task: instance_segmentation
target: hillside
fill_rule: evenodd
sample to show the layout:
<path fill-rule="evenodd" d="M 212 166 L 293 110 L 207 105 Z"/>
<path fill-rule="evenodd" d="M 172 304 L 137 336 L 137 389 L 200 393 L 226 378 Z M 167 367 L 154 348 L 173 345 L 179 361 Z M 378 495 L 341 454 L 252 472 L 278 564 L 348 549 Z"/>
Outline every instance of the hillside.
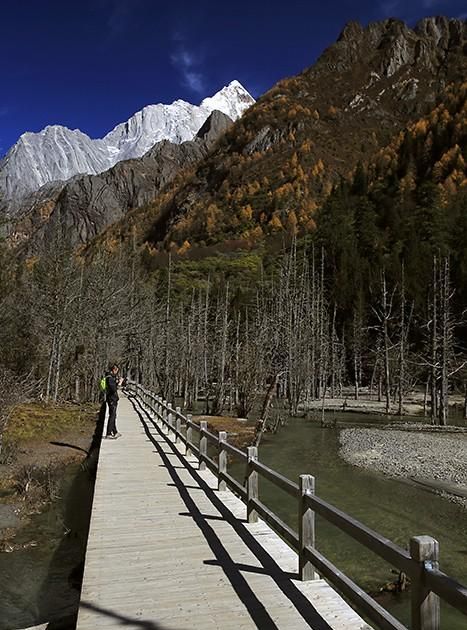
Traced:
<path fill-rule="evenodd" d="M 316 240 L 326 248 L 328 273 L 333 279 L 333 297 L 342 308 L 349 308 L 365 293 L 365 301 L 379 283 L 381 269 L 385 268 L 393 283 L 401 283 L 401 262 L 405 265 L 406 289 L 418 308 L 422 308 L 426 298 L 426 291 L 431 282 L 433 257 L 449 257 L 451 261 L 451 276 L 456 289 L 454 298 L 460 309 L 467 299 L 467 170 L 467 83 L 450 85 L 442 96 L 439 104 L 427 115 L 410 124 L 400 132 L 365 165 L 359 163 L 352 177 L 337 186 L 317 213 Z"/>
<path fill-rule="evenodd" d="M 22 215 L 15 223 L 10 235 L 10 242 L 14 243 L 23 255 L 43 251 L 53 240 L 58 232 L 62 241 L 72 246 L 82 245 L 101 233 L 105 228 L 125 216 L 128 210 L 149 202 L 181 172 L 187 171 L 207 156 L 217 140 L 232 124 L 232 120 L 220 111 L 214 111 L 200 128 L 194 139 L 177 144 L 166 140 L 157 143 L 141 158 L 121 161 L 103 173 L 96 175 L 77 176 L 65 183 L 46 186 L 31 196 Z"/>
<path fill-rule="evenodd" d="M 429 114 L 442 99 L 447 85 L 456 86 L 467 73 L 465 52 L 466 22 L 444 18 L 424 19 L 413 31 L 398 20 L 388 20 L 363 28 L 355 23 L 348 24 L 336 43 L 324 52 L 316 64 L 298 76 L 281 81 L 260 99 L 222 138 L 213 154 L 200 164 L 193 175 L 178 182 L 148 206 L 134 212 L 108 234 L 111 239 L 124 237 L 126 230 L 133 225 L 139 230 L 140 238 L 158 249 L 185 250 L 194 243 L 208 245 L 231 239 L 256 242 L 267 236 L 284 230 L 305 233 L 315 230 L 317 210 L 341 178 L 350 178 L 358 163 L 366 163 L 411 123 Z"/>
<path fill-rule="evenodd" d="M 329 386 L 332 397 L 345 386 L 368 387 L 384 402 L 386 412 L 403 411 L 404 397 L 416 387 L 424 387 L 432 421 L 447 423 L 449 391 L 464 391 L 467 378 L 465 312 L 467 300 L 466 86 L 459 78 L 465 70 L 463 23 L 433 18 L 412 31 L 399 22 L 389 21 L 363 29 L 351 24 L 313 68 L 274 87 L 238 121 L 214 138 L 208 128 L 189 165 L 179 153 L 190 147 L 161 144 L 140 161 L 121 162 L 105 179 L 89 180 L 89 203 L 70 205 L 67 191 L 82 184 L 72 180 L 59 195 L 67 204 L 56 203 L 47 221 L 18 250 L 27 257 L 26 265 L 15 265 L 8 251 L 0 252 L 10 264 L 0 275 L 3 290 L 0 362 L 13 372 L 22 371 L 32 362 L 51 392 L 70 391 L 80 383 L 85 396 L 91 395 L 102 365 L 119 356 L 136 375 L 156 384 L 167 396 L 176 390 L 194 401 L 203 390 L 211 413 L 218 413 L 230 396 L 243 418 L 269 383 L 276 382 L 294 415 L 304 400 L 320 399 Z M 376 72 L 385 90 L 378 104 L 350 107 L 357 94 L 366 102 L 374 87 L 367 82 Z M 67 235 L 70 221 L 89 230 L 83 239 L 104 230 L 77 252 Z M 119 211 L 119 201 L 129 202 L 113 225 L 87 226 L 86 219 L 97 205 L 103 218 Z M 160 189 L 141 188 L 146 161 L 161 177 Z M 156 199 L 134 209 L 132 196 L 144 193 Z M 416 98 L 399 93 L 409 75 Z M 40 252 L 29 246 L 40 243 Z"/>

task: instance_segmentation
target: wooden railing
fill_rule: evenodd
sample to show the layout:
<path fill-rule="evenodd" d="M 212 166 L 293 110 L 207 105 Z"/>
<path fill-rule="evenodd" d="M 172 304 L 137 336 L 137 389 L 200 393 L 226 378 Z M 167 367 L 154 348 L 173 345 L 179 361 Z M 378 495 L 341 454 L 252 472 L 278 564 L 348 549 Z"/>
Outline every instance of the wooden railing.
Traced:
<path fill-rule="evenodd" d="M 186 455 L 194 454 L 199 458 L 199 470 L 208 468 L 218 477 L 218 489 L 222 491 L 229 487 L 246 503 L 248 523 L 256 522 L 259 516 L 298 553 L 298 573 L 301 580 L 315 579 L 320 574 L 349 600 L 358 612 L 364 615 L 383 630 L 407 630 L 407 628 L 320 553 L 315 546 L 315 517 L 316 513 L 396 568 L 409 576 L 411 583 L 411 630 L 440 630 L 440 598 L 463 613 L 467 615 L 467 588 L 448 575 L 439 570 L 439 543 L 431 536 L 415 536 L 410 539 L 408 552 L 325 501 L 315 494 L 315 478 L 310 475 L 300 475 L 298 485 L 259 461 L 257 447 L 248 447 L 247 453 L 228 443 L 227 433 L 222 431 L 217 436 L 207 430 L 207 422 L 194 423 L 190 414 L 182 415 L 180 407 L 175 407 L 137 383 L 129 383 L 127 389 L 135 394 L 147 412 L 154 415 L 173 436 L 175 443 L 184 443 Z M 298 504 L 298 533 L 293 530 L 259 500 L 258 479 L 259 474 L 296 499 Z M 227 458 L 228 454 L 246 463 L 245 485 L 241 484 L 228 473 Z M 208 456 L 208 443 L 214 444 L 218 452 L 218 463 Z M 193 431 L 199 433 L 199 447 L 193 441 Z"/>

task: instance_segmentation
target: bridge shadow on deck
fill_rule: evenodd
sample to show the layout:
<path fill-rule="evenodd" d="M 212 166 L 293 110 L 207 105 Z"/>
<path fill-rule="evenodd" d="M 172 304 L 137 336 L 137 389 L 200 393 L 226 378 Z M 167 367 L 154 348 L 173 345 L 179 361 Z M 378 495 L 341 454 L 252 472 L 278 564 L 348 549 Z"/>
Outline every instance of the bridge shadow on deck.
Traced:
<path fill-rule="evenodd" d="M 80 605 L 83 608 L 88 609 L 103 616 L 109 617 L 118 621 L 118 626 L 132 626 L 136 628 L 140 628 L 143 630 L 164 630 L 164 627 L 157 623 L 152 621 L 141 619 L 137 619 L 125 616 L 108 609 L 98 606 L 92 603 L 81 600 Z"/>
<path fill-rule="evenodd" d="M 206 560 L 205 564 L 220 566 L 236 593 L 240 601 L 244 604 L 256 626 L 262 629 L 273 630 L 278 628 L 261 601 L 249 585 L 242 573 L 244 572 L 268 575 L 310 627 L 314 630 L 333 630 L 307 598 L 292 581 L 297 575 L 284 572 L 274 560 L 245 527 L 243 521 L 235 517 L 192 465 L 184 457 L 157 424 L 141 406 L 135 397 L 127 396 L 131 401 L 148 438 L 156 448 L 172 480 L 180 495 L 189 513 L 180 513 L 184 516 L 191 516 L 203 534 L 216 560 Z M 189 488 L 202 490 L 221 515 L 220 519 L 228 523 L 260 563 L 263 567 L 258 567 L 236 563 L 232 558 L 211 526 L 208 521 L 219 518 L 203 514 L 188 491 Z M 197 486 L 186 486 L 176 470 L 181 468 L 189 472 Z M 169 455 L 175 455 L 183 466 L 174 466 L 169 459 Z M 158 440 L 151 432 L 150 424 L 156 429 L 162 440 Z M 170 448 L 170 454 L 163 449 L 164 444 Z M 215 599 L 216 593 L 209 593 Z"/>

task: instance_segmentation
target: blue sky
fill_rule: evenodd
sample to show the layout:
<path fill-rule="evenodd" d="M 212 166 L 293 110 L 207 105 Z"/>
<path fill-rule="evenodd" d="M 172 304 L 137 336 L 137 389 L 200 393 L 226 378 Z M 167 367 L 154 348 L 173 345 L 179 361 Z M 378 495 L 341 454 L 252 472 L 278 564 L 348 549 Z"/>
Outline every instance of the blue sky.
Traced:
<path fill-rule="evenodd" d="M 99 137 L 146 105 L 159 102 L 169 103 L 180 97 L 195 104 L 236 78 L 256 97 L 268 89 L 280 78 L 296 74 L 313 63 L 324 49 L 335 41 L 346 22 L 356 19 L 364 24 L 389 17 L 399 17 L 413 26 L 422 16 L 441 15 L 467 18 L 466 0 L 337 0 L 333 1 L 261 0 L 193 0 L 0 0 L 0 155 L 4 153 L 24 131 L 38 131 L 48 124 L 60 124 L 80 129 L 93 137 Z"/>

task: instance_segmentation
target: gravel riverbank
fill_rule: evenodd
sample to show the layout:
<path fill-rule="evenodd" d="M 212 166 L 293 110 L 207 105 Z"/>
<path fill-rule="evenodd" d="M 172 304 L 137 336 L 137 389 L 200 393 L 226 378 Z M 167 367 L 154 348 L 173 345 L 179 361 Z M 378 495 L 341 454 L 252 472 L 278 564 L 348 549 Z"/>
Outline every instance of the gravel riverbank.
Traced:
<path fill-rule="evenodd" d="M 340 455 L 348 462 L 354 465 L 383 473 L 390 476 L 410 479 L 434 490 L 467 508 L 467 434 L 445 435 L 429 433 L 359 428 L 350 428 L 340 431 Z"/>

